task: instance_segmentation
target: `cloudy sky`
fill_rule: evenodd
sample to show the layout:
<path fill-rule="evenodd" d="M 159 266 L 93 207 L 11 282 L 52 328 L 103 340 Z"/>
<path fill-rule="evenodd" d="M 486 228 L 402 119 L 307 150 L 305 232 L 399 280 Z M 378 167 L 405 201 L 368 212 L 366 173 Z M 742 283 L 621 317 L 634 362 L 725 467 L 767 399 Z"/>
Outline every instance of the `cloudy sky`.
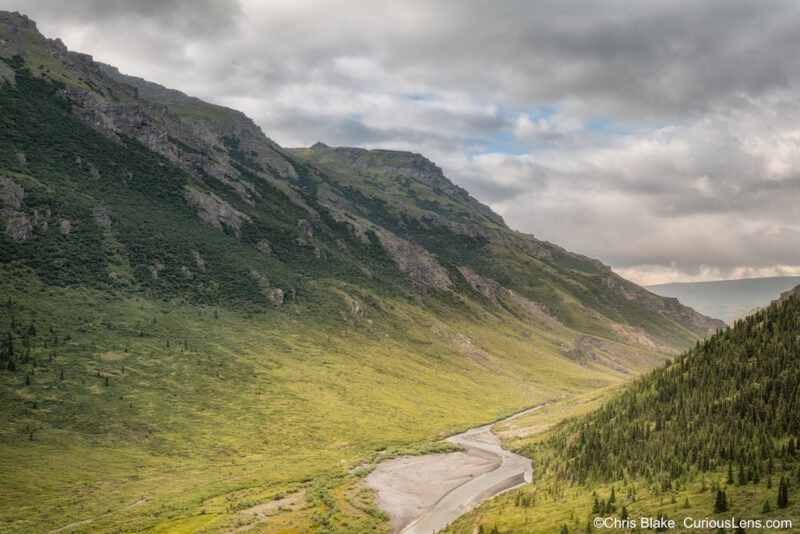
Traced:
<path fill-rule="evenodd" d="M 213 0 L 6 0 L 4 9 L 20 10 L 36 20 L 42 32 L 121 70 L 248 113 L 275 140 L 285 146 L 306 146 L 320 140 L 330 145 L 394 148 L 420 152 L 439 164 L 447 175 L 504 216 L 510 226 L 603 261 L 639 284 L 800 273 L 800 31 L 800 3 L 793 1 L 683 0 L 655 1 L 501 1 Z"/>

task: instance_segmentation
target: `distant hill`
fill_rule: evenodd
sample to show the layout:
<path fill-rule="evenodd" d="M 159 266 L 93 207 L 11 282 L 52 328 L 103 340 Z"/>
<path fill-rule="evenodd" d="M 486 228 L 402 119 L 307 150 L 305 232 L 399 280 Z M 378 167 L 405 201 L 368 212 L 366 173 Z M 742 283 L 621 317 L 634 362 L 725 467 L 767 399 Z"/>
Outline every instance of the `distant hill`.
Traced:
<path fill-rule="evenodd" d="M 773 277 L 733 280 L 725 280 L 705 282 L 673 283 L 645 286 L 649 290 L 657 295 L 676 298 L 683 304 L 692 308 L 705 315 L 727 321 L 740 317 L 756 309 L 767 305 L 781 293 L 790 289 L 800 284 L 800 277 L 790 277 Z"/>

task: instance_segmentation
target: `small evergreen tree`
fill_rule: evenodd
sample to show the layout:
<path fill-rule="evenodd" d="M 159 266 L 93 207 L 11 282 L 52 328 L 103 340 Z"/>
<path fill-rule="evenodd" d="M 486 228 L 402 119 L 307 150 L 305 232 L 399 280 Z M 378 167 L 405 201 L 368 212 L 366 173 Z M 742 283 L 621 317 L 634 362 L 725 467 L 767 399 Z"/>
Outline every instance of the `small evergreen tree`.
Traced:
<path fill-rule="evenodd" d="M 713 511 L 716 513 L 720 513 L 724 512 L 728 510 L 728 503 L 726 493 L 724 490 L 717 490 L 716 498 Z"/>
<path fill-rule="evenodd" d="M 787 508 L 789 503 L 788 498 L 788 481 L 782 476 L 780 481 L 779 486 L 777 501 L 777 508 Z"/>

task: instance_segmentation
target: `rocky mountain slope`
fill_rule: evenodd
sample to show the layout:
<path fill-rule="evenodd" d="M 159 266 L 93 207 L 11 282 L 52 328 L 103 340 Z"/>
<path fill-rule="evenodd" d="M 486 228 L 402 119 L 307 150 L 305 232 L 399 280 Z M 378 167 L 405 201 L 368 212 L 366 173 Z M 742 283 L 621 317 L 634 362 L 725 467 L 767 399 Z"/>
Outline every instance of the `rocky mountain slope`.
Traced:
<path fill-rule="evenodd" d="M 37 531 L 92 520 L 75 527 L 100 531 L 152 528 L 225 530 L 242 522 L 265 528 L 264 504 L 290 491 L 296 504 L 276 520 L 330 532 L 360 523 L 367 532 L 384 520 L 367 505 L 369 498 L 343 489 L 358 481 L 356 466 L 390 447 L 428 448 L 436 437 L 539 402 L 613 383 L 650 368 L 723 325 L 622 279 L 599 262 L 509 229 L 500 217 L 447 179 L 435 164 L 415 153 L 324 147 L 287 150 L 275 144 L 245 115 L 120 73 L 39 34 L 34 23 L 20 14 L 0 12 L 0 307 L 2 417 L 9 423 L 0 431 L 0 466 L 8 482 L 0 491 L 0 531 Z"/>

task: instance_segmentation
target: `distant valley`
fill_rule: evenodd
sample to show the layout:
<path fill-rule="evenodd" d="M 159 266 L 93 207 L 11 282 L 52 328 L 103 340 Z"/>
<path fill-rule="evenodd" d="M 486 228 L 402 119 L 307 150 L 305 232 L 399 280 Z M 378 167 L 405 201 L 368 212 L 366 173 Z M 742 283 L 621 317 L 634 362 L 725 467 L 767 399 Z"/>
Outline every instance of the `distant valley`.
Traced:
<path fill-rule="evenodd" d="M 660 296 L 676 298 L 683 304 L 691 307 L 705 315 L 726 321 L 730 321 L 767 305 L 783 292 L 800 284 L 800 277 L 791 277 L 787 276 L 701 282 L 673 283 L 645 286 L 650 291 Z"/>

